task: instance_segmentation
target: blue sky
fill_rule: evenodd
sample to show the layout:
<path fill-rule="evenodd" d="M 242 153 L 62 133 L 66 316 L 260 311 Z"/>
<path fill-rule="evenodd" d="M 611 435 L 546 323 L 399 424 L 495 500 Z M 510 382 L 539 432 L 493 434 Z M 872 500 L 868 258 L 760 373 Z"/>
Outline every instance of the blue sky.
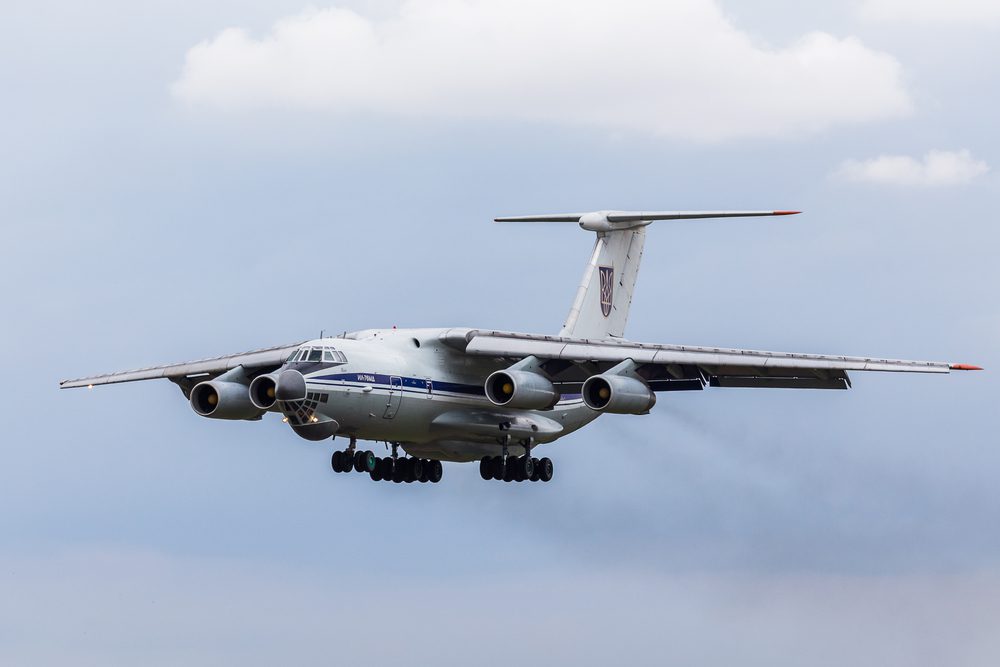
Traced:
<path fill-rule="evenodd" d="M 449 465 L 436 488 L 376 485 L 329 471 L 330 445 L 302 442 L 278 421 L 221 423 L 196 417 L 173 384 L 152 382 L 84 392 L 58 392 L 61 378 L 233 352 L 339 331 L 378 326 L 477 326 L 548 333 L 560 326 L 593 239 L 574 227 L 490 225 L 493 215 L 607 208 L 792 208 L 806 211 L 796 218 L 667 224 L 651 229 L 627 334 L 640 340 L 969 362 L 1000 369 L 997 232 L 997 12 L 986 2 L 932 3 L 687 2 L 674 5 L 577 3 L 366 2 L 307 8 L 298 2 L 13 3 L 3 9 L 0 82 L 6 92 L 0 135 L 2 342 L 9 351 L 0 490 L 0 658 L 6 664 L 396 663 L 432 657 L 441 664 L 680 662 L 704 664 L 994 664 L 1000 649 L 994 621 L 1000 614 L 1000 507 L 995 372 L 922 378 L 856 374 L 850 393 L 714 391 L 663 398 L 648 417 L 608 417 L 551 448 L 558 475 L 550 485 L 485 485 L 474 466 Z M 550 58 L 537 35 L 553 35 Z"/>

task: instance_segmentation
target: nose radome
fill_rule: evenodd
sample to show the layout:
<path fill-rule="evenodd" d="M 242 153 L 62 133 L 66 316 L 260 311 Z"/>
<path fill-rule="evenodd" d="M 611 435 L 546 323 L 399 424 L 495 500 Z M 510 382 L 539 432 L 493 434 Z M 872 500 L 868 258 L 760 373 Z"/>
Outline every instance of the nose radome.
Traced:
<path fill-rule="evenodd" d="M 288 369 L 281 372 L 278 376 L 275 389 L 275 395 L 278 400 L 287 401 L 304 400 L 307 394 L 306 383 L 304 376 L 299 371 Z"/>

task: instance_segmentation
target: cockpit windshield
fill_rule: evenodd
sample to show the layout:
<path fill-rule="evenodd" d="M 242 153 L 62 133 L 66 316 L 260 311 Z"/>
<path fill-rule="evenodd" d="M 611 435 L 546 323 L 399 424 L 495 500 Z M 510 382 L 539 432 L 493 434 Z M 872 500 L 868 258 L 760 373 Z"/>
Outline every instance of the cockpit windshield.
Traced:
<path fill-rule="evenodd" d="M 341 352 L 332 348 L 326 347 L 304 347 L 295 351 L 287 358 L 286 363 L 347 363 L 346 356 Z"/>

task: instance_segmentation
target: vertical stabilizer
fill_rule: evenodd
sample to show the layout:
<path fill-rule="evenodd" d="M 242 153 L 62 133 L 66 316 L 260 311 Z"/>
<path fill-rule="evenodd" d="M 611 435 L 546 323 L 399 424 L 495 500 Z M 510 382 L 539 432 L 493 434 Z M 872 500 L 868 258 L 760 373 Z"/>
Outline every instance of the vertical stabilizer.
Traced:
<path fill-rule="evenodd" d="M 597 339 L 623 337 L 642 256 L 646 231 L 645 227 L 616 231 L 598 232 L 591 258 L 586 267 L 570 311 L 560 332 L 560 336 Z"/>

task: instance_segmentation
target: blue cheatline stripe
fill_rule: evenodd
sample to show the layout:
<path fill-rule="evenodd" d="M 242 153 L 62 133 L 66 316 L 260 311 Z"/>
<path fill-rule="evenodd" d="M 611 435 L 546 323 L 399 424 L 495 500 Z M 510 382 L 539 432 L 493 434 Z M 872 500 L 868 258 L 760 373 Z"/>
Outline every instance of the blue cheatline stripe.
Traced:
<path fill-rule="evenodd" d="M 392 387 L 391 378 L 400 378 L 403 389 L 416 389 L 428 392 L 428 382 L 430 382 L 433 391 L 437 391 L 480 396 L 485 396 L 484 386 L 441 381 L 429 381 L 425 379 L 401 376 L 391 376 L 386 374 L 368 373 L 343 373 L 335 374 L 307 377 L 307 381 L 321 380 L 351 382 Z"/>
<path fill-rule="evenodd" d="M 484 386 L 440 381 L 430 381 L 423 378 L 414 378 L 372 373 L 343 373 L 328 375 L 307 377 L 307 382 L 311 382 L 356 388 L 361 388 L 365 386 L 378 386 L 385 389 L 394 389 L 390 378 L 401 378 L 403 392 L 427 395 L 427 387 L 430 382 L 433 392 L 454 393 L 472 396 L 485 397 L 485 391 Z M 561 394 L 560 403 L 578 400 L 582 398 L 582 394 Z"/>

